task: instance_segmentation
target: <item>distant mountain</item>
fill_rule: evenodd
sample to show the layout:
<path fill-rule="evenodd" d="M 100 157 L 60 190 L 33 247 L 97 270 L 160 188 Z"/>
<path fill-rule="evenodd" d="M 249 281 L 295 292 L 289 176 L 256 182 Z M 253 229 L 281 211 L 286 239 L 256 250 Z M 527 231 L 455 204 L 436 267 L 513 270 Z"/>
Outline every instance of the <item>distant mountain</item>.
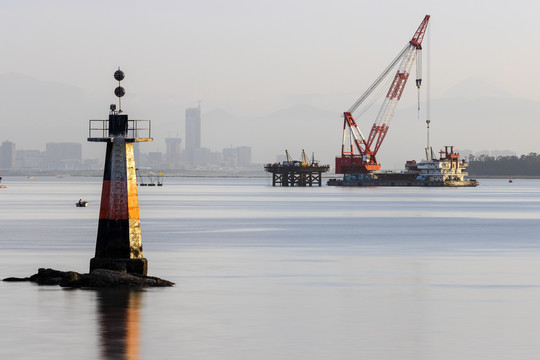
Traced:
<path fill-rule="evenodd" d="M 510 98 L 512 97 L 510 93 L 480 80 L 475 78 L 470 78 L 460 82 L 446 90 L 442 95 L 441 98 L 468 98 L 491 97 L 497 97 Z"/>
<path fill-rule="evenodd" d="M 486 149 L 509 149 L 519 154 L 527 154 L 531 152 L 540 152 L 540 144 L 537 137 L 540 132 L 540 102 L 522 99 L 499 97 L 489 97 L 469 98 L 458 97 L 432 100 L 431 108 L 430 142 L 435 151 L 446 145 L 454 145 L 459 149 L 470 149 L 474 152 Z M 416 153 L 422 155 L 426 142 L 426 131 L 425 114 L 418 120 L 416 106 L 397 111 L 389 133 L 385 141 L 384 156 L 401 153 L 405 154 Z M 425 111 L 425 103 L 420 106 Z"/>
<path fill-rule="evenodd" d="M 206 147 L 217 149 L 230 146 L 247 145 L 252 146 L 254 161 L 261 162 L 275 161 L 275 155 L 284 153 L 285 148 L 297 159 L 303 148 L 309 154 L 314 151 L 316 158 L 326 163 L 333 164 L 335 156 L 339 155 L 342 137 L 342 115 L 307 105 L 296 105 L 264 116 L 244 118 L 238 117 L 221 110 L 214 111 L 203 114 L 203 136 Z M 519 154 L 527 154 L 535 151 L 540 153 L 540 145 L 536 137 L 540 132 L 540 102 L 506 97 L 483 97 L 473 98 L 460 97 L 435 99 L 431 103 L 430 144 L 436 152 L 447 145 L 452 145 L 459 149 L 470 149 L 474 152 L 484 149 L 509 149 Z M 425 103 L 422 103 L 420 120 L 416 106 L 399 108 L 390 126 L 389 132 L 379 152 L 378 158 L 385 169 L 402 169 L 405 161 L 424 157 L 426 142 Z M 374 120 L 374 116 L 357 119 L 361 131 L 367 136 Z"/>
<path fill-rule="evenodd" d="M 12 73 L 0 75 L 0 93 L 2 104 L 0 111 L 12 114 L 19 118 L 27 114 L 35 112 L 52 112 L 57 114 L 61 113 L 77 111 L 79 105 L 85 101 L 85 94 L 83 90 L 75 86 L 61 83 L 44 81 L 36 79 L 22 74 Z"/>
<path fill-rule="evenodd" d="M 44 143 L 58 141 L 71 141 L 80 142 L 80 138 L 74 139 L 73 134 L 78 133 L 85 137 L 88 132 L 88 122 L 78 120 L 76 115 L 88 107 L 88 101 L 83 90 L 75 86 L 53 82 L 41 81 L 25 75 L 13 73 L 0 75 L 0 120 L 2 124 L 1 141 L 8 140 L 16 142 L 17 148 L 35 149 L 42 148 Z"/>
<path fill-rule="evenodd" d="M 540 102 L 504 96 L 500 91 L 480 82 L 470 80 L 449 89 L 445 96 L 431 101 L 431 144 L 436 151 L 446 145 L 455 145 L 457 149 L 470 149 L 473 153 L 486 149 L 508 149 L 519 154 L 540 153 L 540 144 L 537 139 L 540 132 Z M 108 95 L 113 102 L 112 92 L 99 99 L 89 96 L 81 89 L 72 85 L 38 80 L 21 74 L 0 74 L 0 141 L 9 140 L 15 142 L 18 149 L 44 149 L 45 142 L 75 141 L 83 143 L 84 156 L 91 156 L 88 152 L 102 152 L 104 147 L 86 143 L 89 119 L 106 118 Z M 216 109 L 202 113 L 202 146 L 218 151 L 231 146 L 252 146 L 253 162 L 275 162 L 277 156 L 287 150 L 297 160 L 303 148 L 309 156 L 314 151 L 316 159 L 332 165 L 341 148 L 343 125 L 342 111 L 329 111 L 313 105 L 295 104 L 268 114 L 259 114 L 248 117 L 237 116 L 223 109 Z M 421 103 L 420 119 L 416 106 L 403 107 L 399 104 L 387 136 L 378 154 L 378 159 L 385 169 L 402 169 L 404 161 L 423 158 L 426 144 L 425 104 Z M 140 96 L 130 93 L 129 108 L 132 118 L 153 120 L 152 132 L 155 142 L 143 146 L 144 151 L 165 151 L 164 137 L 181 136 L 185 144 L 184 125 L 184 106 L 181 99 L 162 98 L 150 95 Z M 374 105 L 372 113 L 357 119 L 361 131 L 367 136 L 378 110 Z M 488 90 L 500 96 L 487 96 Z"/>
<path fill-rule="evenodd" d="M 287 149 L 294 158 L 298 158 L 303 148 L 309 155 L 314 152 L 317 159 L 326 162 L 332 161 L 341 143 L 340 127 L 342 123 L 340 115 L 321 109 L 306 105 L 299 104 L 267 115 L 252 117 L 237 117 L 221 110 L 215 110 L 202 115 L 203 146 L 214 149 L 220 149 L 231 146 L 247 145 L 252 147 L 254 162 L 272 162 L 276 161 L 276 155 L 284 154 Z"/>

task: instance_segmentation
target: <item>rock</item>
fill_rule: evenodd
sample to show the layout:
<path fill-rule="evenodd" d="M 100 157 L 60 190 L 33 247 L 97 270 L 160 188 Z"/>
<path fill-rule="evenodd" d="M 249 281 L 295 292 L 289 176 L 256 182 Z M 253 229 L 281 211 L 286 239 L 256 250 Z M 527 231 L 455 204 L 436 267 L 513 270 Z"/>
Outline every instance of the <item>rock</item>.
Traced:
<path fill-rule="evenodd" d="M 65 273 L 65 272 L 60 271 L 48 268 L 39 268 L 37 274 L 32 275 L 29 280 L 32 282 L 36 282 L 40 285 L 59 285 Z"/>
<path fill-rule="evenodd" d="M 63 287 L 80 288 L 132 288 L 173 286 L 174 283 L 160 278 L 130 274 L 119 271 L 103 269 L 96 269 L 88 274 L 80 274 L 76 272 L 70 271 L 65 272 L 52 269 L 39 268 L 38 273 L 28 278 L 17 278 L 13 277 L 4 279 L 4 281 L 26 281 L 35 282 L 40 285 L 59 285 Z"/>
<path fill-rule="evenodd" d="M 156 287 L 173 286 L 174 283 L 159 278 L 146 276 L 136 275 L 105 269 L 97 269 L 88 274 L 84 274 L 81 278 L 77 287 L 106 287 L 110 288 L 125 287 Z"/>
<path fill-rule="evenodd" d="M 8 282 L 22 282 L 29 281 L 29 278 L 27 277 L 23 278 L 13 277 L 10 277 L 3 279 L 3 281 Z"/>
<path fill-rule="evenodd" d="M 81 276 L 80 274 L 72 271 L 67 271 L 62 278 L 62 281 L 60 282 L 60 286 L 65 287 L 78 287 L 77 284 L 80 280 Z"/>

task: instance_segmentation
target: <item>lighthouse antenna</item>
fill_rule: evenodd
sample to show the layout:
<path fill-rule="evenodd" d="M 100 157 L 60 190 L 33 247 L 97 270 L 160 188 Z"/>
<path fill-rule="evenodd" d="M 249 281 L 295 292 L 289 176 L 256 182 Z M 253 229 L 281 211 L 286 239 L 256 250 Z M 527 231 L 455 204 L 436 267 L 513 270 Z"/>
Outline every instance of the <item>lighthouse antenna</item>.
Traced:
<path fill-rule="evenodd" d="M 118 97 L 119 101 L 119 106 L 118 113 L 122 113 L 121 104 L 121 99 L 125 94 L 125 89 L 121 86 L 121 82 L 125 77 L 125 76 L 124 72 L 120 70 L 119 66 L 118 69 L 114 74 L 114 78 L 118 81 L 118 87 L 116 88 L 114 92 L 117 97 Z"/>

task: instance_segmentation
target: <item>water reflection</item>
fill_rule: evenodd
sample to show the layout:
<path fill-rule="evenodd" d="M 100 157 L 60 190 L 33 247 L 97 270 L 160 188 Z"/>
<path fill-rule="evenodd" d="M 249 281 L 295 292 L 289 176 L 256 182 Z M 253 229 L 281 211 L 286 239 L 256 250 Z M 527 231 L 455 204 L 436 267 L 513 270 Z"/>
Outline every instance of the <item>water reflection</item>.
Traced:
<path fill-rule="evenodd" d="M 134 360 L 139 359 L 140 335 L 140 313 L 142 292 L 138 290 L 126 289 L 103 289 L 98 291 L 97 295 L 98 301 L 98 310 L 99 334 L 101 355 L 103 359 L 127 359 Z"/>

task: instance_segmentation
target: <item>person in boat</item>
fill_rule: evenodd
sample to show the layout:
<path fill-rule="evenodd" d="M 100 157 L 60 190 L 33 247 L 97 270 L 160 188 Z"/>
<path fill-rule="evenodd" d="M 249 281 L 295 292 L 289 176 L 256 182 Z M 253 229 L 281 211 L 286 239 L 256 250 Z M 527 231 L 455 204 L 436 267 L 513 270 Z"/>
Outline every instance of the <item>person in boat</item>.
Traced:
<path fill-rule="evenodd" d="M 78 204 L 80 207 L 82 204 L 82 199 L 79 199 Z"/>

